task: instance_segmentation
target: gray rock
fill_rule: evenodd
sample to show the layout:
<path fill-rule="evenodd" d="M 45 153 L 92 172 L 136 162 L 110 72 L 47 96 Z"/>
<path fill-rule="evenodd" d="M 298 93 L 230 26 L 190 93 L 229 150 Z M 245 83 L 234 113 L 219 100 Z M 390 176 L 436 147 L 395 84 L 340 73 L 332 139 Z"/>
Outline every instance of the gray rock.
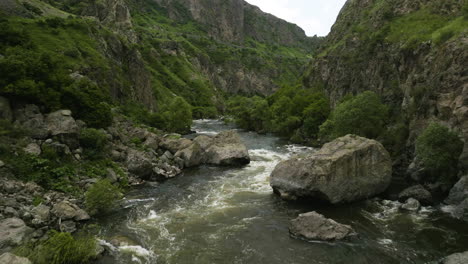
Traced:
<path fill-rule="evenodd" d="M 308 212 L 310 213 L 301 214 L 295 219 L 291 221 L 289 229 L 290 232 L 293 236 L 303 238 L 307 240 L 333 241 L 340 240 L 356 235 L 351 226 L 341 224 L 331 219 L 328 219 L 321 215 L 315 212 Z"/>
<path fill-rule="evenodd" d="M 4 167 L 5 165 L 5 163 L 4 162 L 0 160 L 0 168 Z"/>
<path fill-rule="evenodd" d="M 250 163 L 250 157 L 247 148 L 243 142 L 239 135 L 236 131 L 230 130 L 232 131 L 224 131 L 215 136 L 212 140 L 211 144 L 204 142 L 207 139 L 198 139 L 198 143 L 200 147 L 208 145 L 205 151 L 204 159 L 205 163 L 214 165 L 229 166 L 244 165 Z"/>
<path fill-rule="evenodd" d="M 8 218 L 0 221 L 0 249 L 4 249 L 4 248 L 16 246 L 23 242 L 32 231 L 32 229 L 26 226 L 23 220 L 16 218 Z"/>
<path fill-rule="evenodd" d="M 2 119 L 6 120 L 10 122 L 13 120 L 13 113 L 10 104 L 9 100 L 4 97 L 0 96 L 0 119 Z"/>
<path fill-rule="evenodd" d="M 413 198 L 409 198 L 401 207 L 401 209 L 408 211 L 410 211 L 415 212 L 419 210 L 421 206 L 419 201 Z"/>
<path fill-rule="evenodd" d="M 201 165 L 204 161 L 204 151 L 197 142 L 192 143 L 189 147 L 182 150 L 179 150 L 175 155 L 176 158 L 179 158 L 183 160 L 183 167 L 187 168 Z"/>
<path fill-rule="evenodd" d="M 77 230 L 75 222 L 68 220 L 69 221 L 64 221 L 60 223 L 59 227 L 61 232 L 65 232 L 72 233 L 76 231 Z"/>
<path fill-rule="evenodd" d="M 142 151 L 135 150 L 133 149 L 129 149 L 127 154 L 126 161 L 127 167 L 129 172 L 143 179 L 146 179 L 151 177 L 153 173 L 153 166 L 151 158 L 148 154 Z"/>
<path fill-rule="evenodd" d="M 113 169 L 109 168 L 106 169 L 107 173 L 106 178 L 112 183 L 118 182 L 119 180 L 119 178 L 117 174 Z"/>
<path fill-rule="evenodd" d="M 454 205 L 459 204 L 468 198 L 468 176 L 464 176 L 456 183 L 450 191 L 449 195 L 445 201 L 443 201 L 447 204 L 451 204 Z"/>
<path fill-rule="evenodd" d="M 152 134 L 149 134 L 146 139 L 143 143 L 143 147 L 144 146 L 148 147 L 154 150 L 157 150 L 159 146 L 160 140 L 156 135 Z"/>
<path fill-rule="evenodd" d="M 164 149 L 169 151 L 174 154 L 178 151 L 184 149 L 188 147 L 192 144 L 192 141 L 188 139 L 182 138 L 174 138 L 170 136 L 168 137 L 164 137 L 159 144 L 160 147 Z"/>
<path fill-rule="evenodd" d="M 41 148 L 38 144 L 34 143 L 30 143 L 23 149 L 25 153 L 32 154 L 30 155 L 35 155 L 37 156 L 41 154 Z"/>
<path fill-rule="evenodd" d="M 77 205 L 72 203 L 68 201 L 63 201 L 59 203 L 58 203 L 53 206 L 52 213 L 63 220 L 68 220 L 72 219 L 76 221 L 80 221 L 89 220 L 90 218 L 89 214 L 85 211 L 77 206 Z"/>
<path fill-rule="evenodd" d="M 71 115 L 71 110 L 58 110 L 58 111 L 51 113 L 47 116 L 46 121 L 47 127 L 50 132 L 52 136 L 55 136 L 63 134 L 79 134 L 79 128 L 74 119 Z"/>
<path fill-rule="evenodd" d="M 36 105 L 26 105 L 25 107 L 17 109 L 14 114 L 16 119 L 15 123 L 18 124 L 27 129 L 28 133 L 32 138 L 39 139 L 43 139 L 47 138 L 49 134 L 46 123 L 45 124 L 44 118 L 39 109 Z"/>
<path fill-rule="evenodd" d="M 276 193 L 284 199 L 314 198 L 336 204 L 356 201 L 374 196 L 386 190 L 390 183 L 392 171 L 391 156 L 379 142 L 353 135 L 347 135 L 324 145 L 320 150 L 304 158 L 298 157 L 279 163 L 271 174 L 270 183 Z"/>
<path fill-rule="evenodd" d="M 433 199 L 431 193 L 422 186 L 420 185 L 416 185 L 403 190 L 399 195 L 399 200 L 400 202 L 404 202 L 409 198 L 413 198 L 419 201 L 421 204 L 426 205 L 430 205 L 433 203 Z"/>
<path fill-rule="evenodd" d="M 18 217 L 19 215 L 18 211 L 11 207 L 6 207 L 3 211 L 4 215 L 8 217 Z"/>
<path fill-rule="evenodd" d="M 31 262 L 29 259 L 22 257 L 17 256 L 11 253 L 5 253 L 0 256 L 0 263 L 3 264 L 31 264 Z"/>
<path fill-rule="evenodd" d="M 438 263 L 443 264 L 464 264 L 468 263 L 468 251 L 461 253 L 456 253 L 449 256 L 445 258 Z"/>
<path fill-rule="evenodd" d="M 32 209 L 31 212 L 31 213 L 33 217 L 32 223 L 37 226 L 40 225 L 47 224 L 50 219 L 50 207 L 46 206 L 47 205 L 40 204 Z"/>

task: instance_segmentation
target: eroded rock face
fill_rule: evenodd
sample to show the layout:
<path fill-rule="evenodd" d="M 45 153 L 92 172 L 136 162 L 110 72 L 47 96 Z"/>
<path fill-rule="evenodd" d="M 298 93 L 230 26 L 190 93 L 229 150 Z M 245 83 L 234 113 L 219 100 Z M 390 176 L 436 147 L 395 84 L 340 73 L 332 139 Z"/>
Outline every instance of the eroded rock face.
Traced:
<path fill-rule="evenodd" d="M 327 219 L 322 215 L 315 212 L 308 212 L 310 213 L 301 214 L 295 219 L 291 221 L 289 229 L 290 232 L 293 236 L 303 238 L 307 240 L 333 241 L 340 240 L 356 235 L 354 231 L 351 226 L 341 224 L 331 219 Z"/>
<path fill-rule="evenodd" d="M 351 202 L 371 197 L 385 191 L 390 184 L 392 168 L 390 155 L 380 143 L 376 141 L 352 135 L 347 135 L 325 145 L 317 152 L 305 158 L 296 157 L 278 164 L 271 175 L 270 183 L 276 193 L 285 199 L 314 198 L 326 201 L 334 204 Z"/>

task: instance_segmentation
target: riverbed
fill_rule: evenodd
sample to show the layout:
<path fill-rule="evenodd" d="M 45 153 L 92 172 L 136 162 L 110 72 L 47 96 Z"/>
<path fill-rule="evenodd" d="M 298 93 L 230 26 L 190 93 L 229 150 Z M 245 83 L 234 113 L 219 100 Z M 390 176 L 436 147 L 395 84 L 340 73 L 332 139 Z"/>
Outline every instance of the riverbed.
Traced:
<path fill-rule="evenodd" d="M 340 206 L 327 206 L 308 203 L 292 203 L 283 201 L 273 193 L 269 183 L 269 176 L 277 163 L 293 155 L 314 152 L 311 148 L 292 145 L 277 137 L 238 130 L 248 148 L 252 161 L 248 166 L 237 168 L 223 168 L 208 166 L 186 170 L 180 176 L 159 184 L 146 184 L 130 191 L 125 197 L 121 209 L 99 221 L 102 229 L 99 235 L 101 242 L 112 249 L 112 255 L 99 260 L 101 264 L 115 263 L 122 264 L 138 263 L 183 264 L 265 263 L 272 264 L 333 264 L 342 263 L 371 264 L 428 263 L 455 252 L 466 251 L 468 246 L 468 225 L 450 217 L 434 207 L 423 207 L 420 213 L 411 213 L 399 211 L 399 202 L 376 199 Z M 329 243 L 308 242 L 291 238 L 288 232 L 289 221 L 301 213 L 314 210 L 341 223 L 351 225 L 359 235 L 351 240 L 343 242 Z M 234 128 L 217 120 L 199 120 L 194 122 L 193 130 L 200 134 L 214 135 L 221 131 Z M 109 242 L 113 239 L 128 240 L 128 245 L 113 247 Z"/>

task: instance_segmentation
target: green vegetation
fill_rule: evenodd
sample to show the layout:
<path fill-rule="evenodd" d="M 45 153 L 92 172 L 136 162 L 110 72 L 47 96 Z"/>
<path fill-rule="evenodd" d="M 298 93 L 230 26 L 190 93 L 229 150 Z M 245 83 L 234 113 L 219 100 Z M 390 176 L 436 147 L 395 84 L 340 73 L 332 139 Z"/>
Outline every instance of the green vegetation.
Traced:
<path fill-rule="evenodd" d="M 106 179 L 102 179 L 97 182 L 86 192 L 85 197 L 85 203 L 88 210 L 91 214 L 102 214 L 108 212 L 114 208 L 117 202 L 122 196 L 120 191 L 118 187 L 114 186 L 110 181 Z"/>
<path fill-rule="evenodd" d="M 234 121 L 242 128 L 255 131 L 262 133 L 269 132 L 273 132 L 285 137 L 289 138 L 296 142 L 308 142 L 317 138 L 319 126 L 326 120 L 330 111 L 329 101 L 324 94 L 316 89 L 305 89 L 298 87 L 284 87 L 269 98 L 265 99 L 258 97 L 247 98 L 238 96 L 230 99 L 227 105 L 229 114 L 234 117 Z"/>
<path fill-rule="evenodd" d="M 320 133 L 322 137 L 329 139 L 334 139 L 349 134 L 353 134 L 369 138 L 376 138 L 380 136 L 384 130 L 385 121 L 387 117 L 388 109 L 381 101 L 378 95 L 372 92 L 368 91 L 353 97 L 348 97 L 335 108 L 326 122 L 320 126 Z"/>
<path fill-rule="evenodd" d="M 16 249 L 15 254 L 29 258 L 34 264 L 78 264 L 89 263 L 92 259 L 96 257 L 96 239 L 92 236 L 85 234 L 78 235 L 77 237 L 73 237 L 70 233 L 65 233 L 54 231 L 50 231 L 48 239 L 35 245 L 31 244 Z"/>
<path fill-rule="evenodd" d="M 108 144 L 108 139 L 106 134 L 102 131 L 96 129 L 90 128 L 86 128 L 81 130 L 79 138 L 80 145 L 84 148 L 84 153 L 86 157 L 93 159 L 99 158 L 104 156 L 106 152 L 106 148 Z"/>
<path fill-rule="evenodd" d="M 443 180 L 450 181 L 456 176 L 458 160 L 463 150 L 464 143 L 455 132 L 449 130 L 448 128 L 437 123 L 431 123 L 416 140 L 416 155 L 422 162 L 425 167 L 430 170 L 430 176 L 435 177 L 442 178 Z"/>

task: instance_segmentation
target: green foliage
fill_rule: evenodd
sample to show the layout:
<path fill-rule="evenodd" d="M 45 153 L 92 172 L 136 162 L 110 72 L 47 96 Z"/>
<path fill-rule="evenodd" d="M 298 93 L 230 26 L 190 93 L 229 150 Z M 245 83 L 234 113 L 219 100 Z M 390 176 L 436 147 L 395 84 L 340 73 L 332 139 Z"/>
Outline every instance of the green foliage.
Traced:
<path fill-rule="evenodd" d="M 354 134 L 369 138 L 378 138 L 384 130 L 385 121 L 387 117 L 388 109 L 381 101 L 378 95 L 372 92 L 368 91 L 353 97 L 352 97 L 338 105 L 331 114 L 328 120 L 320 126 L 320 134 L 322 138 L 333 139 L 349 134 Z"/>
<path fill-rule="evenodd" d="M 227 103 L 228 114 L 234 117 L 234 121 L 242 128 L 255 131 L 262 133 L 267 132 L 274 132 L 289 138 L 298 143 L 302 143 L 317 137 L 319 126 L 325 121 L 329 114 L 330 108 L 328 100 L 324 94 L 316 89 L 305 89 L 298 87 L 285 87 L 266 99 L 259 97 L 248 98 L 239 96 L 231 98 Z"/>
<path fill-rule="evenodd" d="M 448 178 L 450 178 L 456 175 L 458 159 L 462 152 L 464 143 L 455 132 L 449 130 L 448 128 L 437 123 L 431 123 L 416 140 L 416 155 L 422 162 L 425 167 L 433 172 L 433 174 L 439 175 Z"/>
<path fill-rule="evenodd" d="M 24 129 L 19 127 L 7 120 L 0 119 L 0 137 L 3 136 L 18 138 L 24 136 L 26 131 L 24 131 Z"/>
<path fill-rule="evenodd" d="M 102 179 L 97 182 L 86 192 L 85 197 L 85 202 L 87 208 L 91 214 L 102 214 L 108 212 L 114 208 L 117 202 L 121 197 L 121 193 L 118 187 L 111 184 L 109 180 L 105 179 Z"/>
<path fill-rule="evenodd" d="M 31 250 L 20 250 L 15 253 L 27 257 L 37 264 L 78 264 L 89 263 L 92 259 L 96 257 L 96 240 L 93 236 L 87 235 L 82 235 L 75 238 L 69 233 L 65 233 L 54 231 L 50 231 L 48 239 L 41 243 Z"/>
<path fill-rule="evenodd" d="M 94 159 L 104 156 L 108 142 L 107 135 L 103 131 L 91 128 L 87 128 L 81 130 L 79 138 L 80 145 L 84 147 L 84 152 L 87 157 Z"/>
<path fill-rule="evenodd" d="M 192 122 L 192 115 L 191 106 L 181 97 L 176 97 L 164 113 L 164 117 L 166 118 L 168 125 L 167 130 L 171 132 L 184 133 L 188 133 L 190 130 Z"/>
<path fill-rule="evenodd" d="M 70 164 L 66 162 L 66 158 L 59 160 L 50 160 L 43 156 L 39 157 L 32 155 L 21 153 L 16 156 L 6 156 L 5 159 L 11 167 L 12 171 L 17 178 L 24 181 L 33 181 L 39 184 L 45 188 L 74 194 L 77 193 L 77 188 L 72 182 L 76 174 L 76 169 Z M 55 156 L 59 157 L 56 153 Z"/>

